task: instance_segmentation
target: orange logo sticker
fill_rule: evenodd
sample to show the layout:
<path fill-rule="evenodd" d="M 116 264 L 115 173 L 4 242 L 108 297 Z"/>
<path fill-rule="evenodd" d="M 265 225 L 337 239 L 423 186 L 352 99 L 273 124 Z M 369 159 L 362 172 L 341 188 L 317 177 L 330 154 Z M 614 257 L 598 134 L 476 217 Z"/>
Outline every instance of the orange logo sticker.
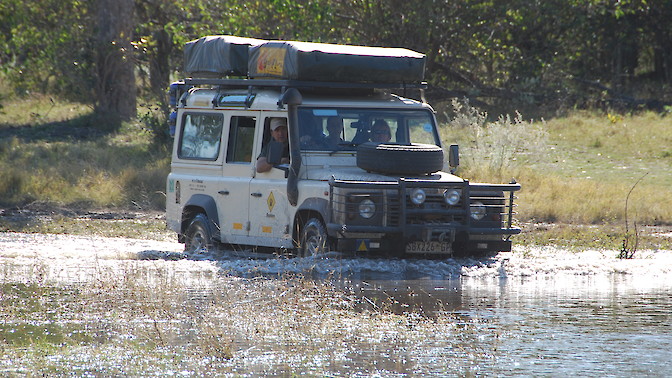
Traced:
<path fill-rule="evenodd" d="M 257 73 L 282 77 L 286 50 L 281 48 L 271 47 L 259 47 L 259 55 L 257 61 Z"/>

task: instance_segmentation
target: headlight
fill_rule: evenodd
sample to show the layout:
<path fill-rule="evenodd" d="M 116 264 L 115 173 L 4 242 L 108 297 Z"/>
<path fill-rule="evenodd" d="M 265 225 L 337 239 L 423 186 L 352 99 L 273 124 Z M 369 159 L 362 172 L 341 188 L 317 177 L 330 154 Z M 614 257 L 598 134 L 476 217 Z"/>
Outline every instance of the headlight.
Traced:
<path fill-rule="evenodd" d="M 470 208 L 471 216 L 474 220 L 478 221 L 482 219 L 486 214 L 486 208 L 484 204 L 480 202 L 475 202 L 470 205 Z"/>
<path fill-rule="evenodd" d="M 449 189 L 443 192 L 443 194 L 445 203 L 451 206 L 457 205 L 459 202 L 461 197 L 461 193 L 459 190 L 453 189 Z"/>
<path fill-rule="evenodd" d="M 362 218 L 369 219 L 373 217 L 375 215 L 376 209 L 375 203 L 370 199 L 363 199 L 359 204 L 359 213 Z"/>
<path fill-rule="evenodd" d="M 412 190 L 410 198 L 412 203 L 416 205 L 420 205 L 424 203 L 426 198 L 426 194 L 424 190 L 420 188 L 416 188 Z"/>

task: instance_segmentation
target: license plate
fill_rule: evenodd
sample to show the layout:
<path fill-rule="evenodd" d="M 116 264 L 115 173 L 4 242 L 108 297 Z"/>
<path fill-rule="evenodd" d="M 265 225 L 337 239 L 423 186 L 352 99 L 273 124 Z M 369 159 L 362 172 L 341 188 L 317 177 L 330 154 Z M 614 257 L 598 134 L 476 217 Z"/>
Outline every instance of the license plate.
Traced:
<path fill-rule="evenodd" d="M 405 249 L 406 253 L 417 253 L 421 254 L 425 253 L 438 254 L 452 254 L 452 251 L 450 243 L 444 242 L 423 242 L 420 241 L 416 242 L 411 242 L 407 244 Z"/>

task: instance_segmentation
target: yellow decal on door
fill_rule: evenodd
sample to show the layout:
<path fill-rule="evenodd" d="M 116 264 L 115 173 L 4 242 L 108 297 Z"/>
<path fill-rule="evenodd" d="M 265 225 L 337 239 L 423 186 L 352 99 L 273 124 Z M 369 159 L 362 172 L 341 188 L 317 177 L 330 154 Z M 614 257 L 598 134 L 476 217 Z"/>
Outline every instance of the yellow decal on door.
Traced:
<path fill-rule="evenodd" d="M 243 224 L 241 223 L 233 223 L 233 229 L 238 230 L 242 230 L 243 228 Z"/>
<path fill-rule="evenodd" d="M 267 233 L 272 233 L 272 227 L 270 226 L 262 226 L 262 232 Z"/>
<path fill-rule="evenodd" d="M 268 197 L 267 202 L 269 212 L 272 212 L 274 207 L 276 203 L 273 192 L 271 191 Z"/>

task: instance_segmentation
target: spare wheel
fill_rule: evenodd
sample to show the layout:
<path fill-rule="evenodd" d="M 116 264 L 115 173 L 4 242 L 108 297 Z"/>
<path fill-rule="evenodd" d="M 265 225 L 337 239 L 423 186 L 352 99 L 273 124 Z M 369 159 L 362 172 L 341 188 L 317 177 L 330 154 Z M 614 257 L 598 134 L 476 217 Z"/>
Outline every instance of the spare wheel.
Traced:
<path fill-rule="evenodd" d="M 358 146 L 357 151 L 357 166 L 367 171 L 392 174 L 401 174 L 405 175 L 434 173 L 443 169 L 443 151 L 439 146 L 428 144 L 398 144 L 367 142 Z"/>

